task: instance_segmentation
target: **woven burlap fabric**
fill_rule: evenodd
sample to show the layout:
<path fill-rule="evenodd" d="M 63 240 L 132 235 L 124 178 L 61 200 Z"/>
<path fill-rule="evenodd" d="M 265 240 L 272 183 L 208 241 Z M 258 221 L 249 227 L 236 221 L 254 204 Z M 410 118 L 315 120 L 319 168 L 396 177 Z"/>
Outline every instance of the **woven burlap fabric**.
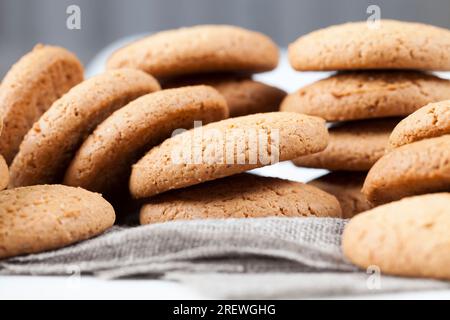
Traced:
<path fill-rule="evenodd" d="M 262 276 L 266 285 L 273 288 L 265 297 L 289 297 L 289 292 L 297 292 L 291 297 L 359 293 L 367 289 L 365 283 L 367 275 L 360 272 L 343 257 L 340 247 L 341 235 L 347 220 L 327 218 L 259 218 L 245 219 L 179 221 L 135 227 L 115 227 L 104 234 L 97 237 L 62 249 L 0 261 L 0 274 L 53 275 L 69 275 L 76 269 L 83 274 L 89 274 L 106 278 L 135 277 L 162 277 L 187 283 L 208 294 L 215 292 L 217 297 L 254 298 L 262 294 L 258 289 Z M 447 287 L 447 283 L 417 280 L 412 287 L 410 281 L 401 279 L 385 288 L 390 291 L 408 290 L 412 288 L 431 289 Z M 317 274 L 322 281 L 314 280 Z M 323 280 L 326 275 L 332 278 Z"/>

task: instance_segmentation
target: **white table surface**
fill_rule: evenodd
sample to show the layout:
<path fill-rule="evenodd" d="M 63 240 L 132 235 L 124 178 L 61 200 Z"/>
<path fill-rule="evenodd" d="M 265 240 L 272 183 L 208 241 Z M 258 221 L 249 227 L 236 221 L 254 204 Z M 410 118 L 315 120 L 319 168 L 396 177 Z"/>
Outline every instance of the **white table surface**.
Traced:
<path fill-rule="evenodd" d="M 105 280 L 87 276 L 83 276 L 79 278 L 73 277 L 25 276 L 0 276 L 0 299 L 206 299 L 210 298 L 184 285 L 170 281 L 141 279 L 131 280 Z M 272 84 L 291 92 L 307 84 L 324 77 L 330 73 L 318 72 L 295 72 L 289 67 L 284 50 L 282 52 L 280 64 L 276 70 L 255 76 L 256 79 Z M 253 170 L 258 174 L 277 177 L 304 182 L 326 173 L 326 170 L 300 169 L 288 162 L 277 164 L 269 167 Z M 427 292 L 416 292 L 396 294 L 383 294 L 367 296 L 348 297 L 333 297 L 346 299 L 351 298 L 362 299 L 366 298 L 373 299 L 450 299 L 450 290 L 445 291 Z M 112 51 L 134 37 L 120 40 L 102 51 L 88 66 L 86 71 L 87 77 L 101 72 L 106 58 Z M 440 73 L 441 76 L 448 77 L 446 73 Z"/>

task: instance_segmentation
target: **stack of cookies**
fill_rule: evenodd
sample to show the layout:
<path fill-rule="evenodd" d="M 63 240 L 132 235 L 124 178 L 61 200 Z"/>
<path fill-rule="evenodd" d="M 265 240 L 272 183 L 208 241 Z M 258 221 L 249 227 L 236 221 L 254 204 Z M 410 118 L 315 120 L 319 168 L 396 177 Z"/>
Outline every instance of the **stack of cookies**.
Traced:
<path fill-rule="evenodd" d="M 428 73 L 423 70 L 450 70 L 450 57 L 446 52 L 450 44 L 450 31 L 428 25 L 388 20 L 381 20 L 378 25 L 367 22 L 349 23 L 330 27 L 302 36 L 289 46 L 289 57 L 292 67 L 299 71 L 338 71 L 337 73 L 298 90 L 285 98 L 280 109 L 284 111 L 292 111 L 320 117 L 330 122 L 330 143 L 323 152 L 295 159 L 294 163 L 301 167 L 320 168 L 336 171 L 356 171 L 355 173 L 337 172 L 330 177 L 321 178 L 318 183 L 329 189 L 350 189 L 360 189 L 367 173 L 377 160 L 385 154 L 390 134 L 401 118 L 410 114 L 428 103 L 450 99 L 450 82 Z M 371 206 L 358 191 L 345 194 L 352 199 L 354 204 L 344 212 L 344 217 L 349 217 Z"/>

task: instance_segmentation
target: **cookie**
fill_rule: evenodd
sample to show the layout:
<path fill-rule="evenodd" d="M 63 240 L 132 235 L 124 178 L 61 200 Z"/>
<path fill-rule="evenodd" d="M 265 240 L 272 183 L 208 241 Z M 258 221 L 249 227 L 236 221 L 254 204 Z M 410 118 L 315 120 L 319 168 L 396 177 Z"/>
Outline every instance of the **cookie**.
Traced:
<path fill-rule="evenodd" d="M 343 218 L 351 218 L 361 212 L 371 209 L 373 206 L 366 198 L 361 191 L 366 175 L 365 173 L 353 172 L 346 172 L 343 171 L 339 172 L 333 172 L 308 182 L 308 185 L 312 185 L 336 197 L 340 204 Z"/>
<path fill-rule="evenodd" d="M 83 66 L 74 54 L 63 48 L 51 46 L 37 45 L 33 50 L 21 58 L 7 73 L 0 86 L 0 111 L 4 118 L 4 128 L 0 140 L 0 152 L 5 158 L 8 164 L 12 161 L 24 136 L 41 115 L 59 98 L 72 87 L 83 80 Z"/>
<path fill-rule="evenodd" d="M 171 87 L 177 87 L 196 84 L 205 84 L 213 87 L 219 91 L 226 99 L 229 109 L 230 117 L 234 117 L 252 114 L 277 111 L 281 102 L 286 95 L 286 92 L 280 89 L 251 79 L 236 75 L 198 75 L 172 81 L 162 86 Z"/>
<path fill-rule="evenodd" d="M 422 140 L 396 148 L 379 159 L 371 169 L 368 174 L 363 187 L 362 191 L 371 202 L 375 204 L 380 204 L 400 199 L 408 196 L 434 192 L 445 191 L 450 188 L 450 135 L 445 135 L 440 137 Z"/>
<path fill-rule="evenodd" d="M 400 122 L 394 129 L 389 138 L 389 144 L 390 148 L 395 148 L 410 143 L 424 139 L 441 136 L 441 135 L 450 134 L 450 100 L 446 100 L 435 103 L 431 103 L 418 110 Z"/>
<path fill-rule="evenodd" d="M 98 194 L 87 191 L 83 189 L 59 185 L 39 185 L 8 190 L 0 192 L 0 259 L 24 254 L 35 253 L 59 248 L 96 236 L 112 226 L 115 220 L 115 214 L 112 206 Z"/>
<path fill-rule="evenodd" d="M 155 79 L 142 71 L 129 69 L 111 70 L 87 80 L 76 86 L 52 105 L 33 126 L 25 137 L 15 158 L 10 168 L 10 186 L 12 187 L 61 182 L 64 172 L 77 149 L 83 141 L 85 137 L 91 133 L 94 128 L 114 111 L 120 108 L 141 95 L 159 90 L 159 85 Z"/>
<path fill-rule="evenodd" d="M 316 82 L 288 95 L 283 101 L 280 107 L 282 111 L 292 111 L 321 117 L 328 121 L 340 121 L 408 115 L 428 103 L 446 99 L 450 99 L 450 81 L 425 73 L 417 71 L 361 71 L 338 73 L 327 78 Z"/>
<path fill-rule="evenodd" d="M 279 55 L 277 46 L 270 38 L 260 33 L 233 26 L 221 25 L 201 25 L 191 27 L 165 31 L 154 34 L 122 48 L 112 54 L 107 63 L 107 68 L 111 69 L 124 67 L 141 69 L 160 79 L 170 77 L 182 75 L 209 72 L 223 72 L 235 71 L 252 73 L 272 70 L 277 66 Z"/>
<path fill-rule="evenodd" d="M 321 151 L 326 147 L 328 140 L 328 133 L 323 119 L 294 113 L 282 112 L 276 112 L 251 115 L 223 120 L 179 134 L 165 141 L 160 145 L 152 149 L 133 166 L 130 181 L 130 192 L 136 198 L 144 198 L 173 189 L 180 188 L 231 175 L 278 162 L 292 159 L 302 155 Z"/>
<path fill-rule="evenodd" d="M 332 26 L 312 32 L 299 38 L 289 46 L 288 54 L 290 63 L 294 69 L 301 71 L 313 71 L 363 69 L 409 69 L 432 70 L 450 70 L 450 30 L 420 23 L 414 23 L 391 20 L 380 20 L 378 25 L 367 22 L 354 22 Z"/>
<path fill-rule="evenodd" d="M 140 215 L 141 224 L 146 224 L 178 220 L 240 218 L 281 217 L 306 217 L 310 216 L 321 217 L 341 217 L 341 208 L 335 197 L 317 188 L 301 183 L 276 178 L 262 177 L 249 174 L 239 174 L 233 176 L 207 182 L 179 190 L 175 190 L 152 198 L 141 208 Z"/>
<path fill-rule="evenodd" d="M 392 119 L 363 120 L 355 122 L 350 122 L 338 123 L 329 129 L 330 137 L 329 143 L 327 147 L 324 151 L 314 154 L 308 155 L 298 158 L 293 161 L 295 165 L 303 167 L 318 168 L 333 170 L 356 171 L 368 171 L 378 159 L 384 155 L 388 142 L 389 136 L 399 119 Z"/>
<path fill-rule="evenodd" d="M 8 166 L 3 156 L 0 155 L 0 190 L 1 190 L 5 189 L 8 185 L 9 181 L 9 171 Z"/>
<path fill-rule="evenodd" d="M 203 86 L 194 86 L 175 89 L 167 89 L 140 97 L 114 113 L 102 123 L 95 130 L 84 142 L 75 156 L 65 174 L 64 184 L 75 186 L 80 186 L 86 189 L 103 193 L 109 193 L 114 190 L 120 190 L 121 186 L 127 188 L 127 183 L 131 170 L 131 166 L 153 146 L 160 144 L 165 139 L 170 137 L 173 131 L 180 128 L 190 128 L 194 126 L 194 121 L 200 121 L 204 124 L 228 118 L 228 108 L 225 100 L 213 87 Z"/>
<path fill-rule="evenodd" d="M 383 205 L 358 215 L 349 222 L 344 229 L 342 245 L 344 255 L 353 263 L 366 270 L 369 266 L 378 266 L 382 273 L 400 276 L 415 277 L 426 277 L 450 280 L 450 235 L 448 231 L 450 227 L 450 193 L 437 193 L 406 198 L 389 204 Z"/>

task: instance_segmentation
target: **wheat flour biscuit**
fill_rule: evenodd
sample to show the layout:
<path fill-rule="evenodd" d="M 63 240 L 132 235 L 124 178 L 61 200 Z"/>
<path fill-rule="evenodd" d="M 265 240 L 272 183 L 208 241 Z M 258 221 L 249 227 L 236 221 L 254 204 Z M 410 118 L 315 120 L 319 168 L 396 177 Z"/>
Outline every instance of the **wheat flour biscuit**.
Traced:
<path fill-rule="evenodd" d="M 9 181 L 9 171 L 8 166 L 4 158 L 0 154 L 0 190 L 1 190 L 5 189 L 8 185 Z"/>
<path fill-rule="evenodd" d="M 328 133 L 323 119 L 295 113 L 281 112 L 274 112 L 251 115 L 228 119 L 217 122 L 179 134 L 165 141 L 160 145 L 152 149 L 133 166 L 130 181 L 130 192 L 136 198 L 144 198 L 173 189 L 180 188 L 231 175 L 278 162 L 292 159 L 302 155 L 321 151 L 326 147 L 328 140 Z"/>
<path fill-rule="evenodd" d="M 0 152 L 5 158 L 8 164 L 12 161 L 24 136 L 41 115 L 59 98 L 72 87 L 83 80 L 83 66 L 75 55 L 63 48 L 52 46 L 36 45 L 33 50 L 21 58 L 7 73 L 0 86 L 0 110 L 4 118 L 4 128 L 0 140 Z"/>
<path fill-rule="evenodd" d="M 378 266 L 383 273 L 401 276 L 416 277 L 426 277 L 444 279 L 450 279 L 450 235 L 448 231 L 450 227 L 450 213 L 448 209 L 450 205 L 450 193 L 437 193 L 432 194 L 410 197 L 378 207 L 358 215 L 347 224 L 344 230 L 342 243 L 343 253 L 351 262 L 364 269 L 370 266 Z"/>
<path fill-rule="evenodd" d="M 401 121 L 394 129 L 389 138 L 389 147 L 394 148 L 423 139 L 435 137 L 447 134 L 450 134 L 450 100 L 446 100 L 435 103 L 431 103 L 423 107 Z"/>
<path fill-rule="evenodd" d="M 226 75 L 216 74 L 214 75 L 200 75 L 183 77 L 183 79 L 174 80 L 162 86 L 165 87 L 177 87 L 198 84 L 203 84 L 211 86 L 218 90 L 226 99 L 229 109 L 230 117 L 236 117 L 251 114 L 277 111 L 281 102 L 286 95 L 286 92 L 280 89 L 251 79 L 241 75 Z"/>
<path fill-rule="evenodd" d="M 365 181 L 362 191 L 371 202 L 375 204 L 380 204 L 400 199 L 408 196 L 434 192 L 445 191 L 450 188 L 450 135 L 443 136 L 419 141 L 396 148 L 378 160 L 369 172 Z"/>
<path fill-rule="evenodd" d="M 368 171 L 378 159 L 384 155 L 388 142 L 389 136 L 399 120 L 395 118 L 391 119 L 363 120 L 352 122 L 348 122 L 338 123 L 329 129 L 330 137 L 329 143 L 327 147 L 324 151 L 314 154 L 307 155 L 296 159 L 293 161 L 295 165 L 303 167 L 319 168 L 333 170 L 356 171 Z"/>
<path fill-rule="evenodd" d="M 32 127 L 25 137 L 15 158 L 10 168 L 10 186 L 14 187 L 38 184 L 55 183 L 62 181 L 64 172 L 75 152 L 86 136 L 90 134 L 95 127 L 113 112 L 140 96 L 160 89 L 159 85 L 153 77 L 139 70 L 127 69 L 111 70 L 87 80 L 76 86 L 53 104 Z"/>
<path fill-rule="evenodd" d="M 182 75 L 209 72 L 226 72 L 235 71 L 252 73 L 272 70 L 277 66 L 279 55 L 277 45 L 268 37 L 260 33 L 233 26 L 221 25 L 201 25 L 191 27 L 165 31 L 154 34 L 130 44 L 113 53 L 107 63 L 107 68 L 136 68 L 146 71 L 159 79 Z"/>
<path fill-rule="evenodd" d="M 178 220 L 240 218 L 254 218 L 275 216 L 280 217 L 309 217 L 307 216 L 341 218 L 341 208 L 335 197 L 317 188 L 301 183 L 276 178 L 262 177 L 249 174 L 240 174 L 229 177 L 223 178 L 182 189 L 162 194 L 151 199 L 140 209 L 140 224 L 146 224 Z"/>
<path fill-rule="evenodd" d="M 339 172 L 333 172 L 308 182 L 308 184 L 316 187 L 336 197 L 340 204 L 343 218 L 351 218 L 361 212 L 371 209 L 373 207 L 361 191 L 366 175 L 366 173 L 341 171 Z"/>
<path fill-rule="evenodd" d="M 408 115 L 430 102 L 445 100 L 450 98 L 450 81 L 433 75 L 417 71 L 360 71 L 356 72 L 346 72 L 338 73 L 329 77 L 302 88 L 288 95 L 283 101 L 280 107 L 282 111 L 292 111 L 321 117 L 328 121 L 342 121 Z"/>
<path fill-rule="evenodd" d="M 75 156 L 65 174 L 64 184 L 79 186 L 92 191 L 100 192 L 104 194 L 121 189 L 121 186 L 126 188 L 132 165 L 152 147 L 159 144 L 165 139 L 170 137 L 174 130 L 182 128 L 189 129 L 194 126 L 194 121 L 200 121 L 204 124 L 225 119 L 228 115 L 228 109 L 225 99 L 212 87 L 202 85 L 173 89 L 168 89 L 142 96 L 115 112 L 101 124 L 95 130 L 84 142 Z"/>
<path fill-rule="evenodd" d="M 24 254 L 35 253 L 62 247 L 96 236 L 112 226 L 115 220 L 115 214 L 112 206 L 98 194 L 83 189 L 59 185 L 40 185 L 7 190 L 0 192 L 0 259 Z"/>
<path fill-rule="evenodd" d="M 380 20 L 378 26 L 367 22 L 353 22 L 332 26 L 312 32 L 299 38 L 290 45 L 288 52 L 289 60 L 293 68 L 300 71 L 327 70 L 372 69 L 409 69 L 432 70 L 450 70 L 450 30 L 420 23 L 415 23 L 391 20 Z"/>

